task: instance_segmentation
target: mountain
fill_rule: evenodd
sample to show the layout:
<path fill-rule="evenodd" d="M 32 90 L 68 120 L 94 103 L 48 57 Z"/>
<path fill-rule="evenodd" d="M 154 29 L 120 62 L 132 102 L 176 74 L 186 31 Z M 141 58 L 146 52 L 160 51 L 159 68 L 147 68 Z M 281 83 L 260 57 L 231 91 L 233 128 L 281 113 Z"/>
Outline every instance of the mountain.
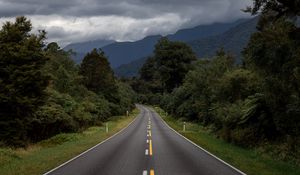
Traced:
<path fill-rule="evenodd" d="M 154 46 L 161 37 L 160 34 L 156 36 L 149 36 L 141 40 L 133 42 L 116 42 L 108 44 L 105 42 L 103 46 L 101 47 L 105 53 L 107 55 L 112 67 L 115 68 L 123 64 L 127 64 L 138 59 L 146 57 L 152 54 Z M 233 22 L 229 23 L 216 23 L 208 25 L 202 25 L 189 29 L 185 29 L 177 31 L 176 33 L 171 35 L 166 35 L 170 40 L 187 42 L 193 40 L 199 39 L 220 34 L 237 25 L 246 20 L 244 19 Z M 66 50 L 71 48 L 77 52 L 77 54 L 73 59 L 78 63 L 80 63 L 85 54 L 94 48 L 94 47 L 99 48 L 100 45 L 96 42 L 84 42 L 82 43 L 77 43 L 69 45 L 64 49 Z"/>
<path fill-rule="evenodd" d="M 190 45 L 196 54 L 198 58 L 207 58 L 211 57 L 215 55 L 216 51 L 222 47 L 227 51 L 234 55 L 237 59 L 237 62 L 240 63 L 242 57 L 241 53 L 244 48 L 247 44 L 250 38 L 251 34 L 256 31 L 256 25 L 258 21 L 258 17 L 246 20 L 241 20 L 234 25 L 229 29 L 220 34 L 217 34 L 213 36 L 203 37 L 202 33 L 200 36 L 196 35 L 195 34 L 194 38 L 201 38 L 199 39 L 195 39 L 185 42 Z M 116 74 L 121 77 L 128 77 L 137 76 L 138 71 L 142 66 L 146 59 L 142 58 L 127 64 L 122 65 L 115 69 Z M 181 36 L 185 35 L 186 36 L 191 36 L 187 34 L 190 32 L 193 33 L 193 30 L 186 29 L 186 34 L 182 32 Z M 179 31 L 177 34 L 170 37 L 173 41 L 175 36 L 179 37 L 178 33 L 180 33 L 183 31 Z M 185 37 L 188 38 L 193 38 L 191 37 Z"/>
<path fill-rule="evenodd" d="M 255 32 L 256 30 L 256 25 L 258 21 L 258 18 L 254 18 L 249 20 L 248 20 L 236 26 L 221 34 L 213 36 L 208 37 L 201 39 L 188 42 L 188 43 L 199 58 L 208 58 L 214 56 L 217 50 L 223 47 L 225 51 L 227 51 L 234 55 L 237 59 L 238 62 L 241 62 L 242 55 L 241 54 L 242 51 L 246 46 L 250 38 L 251 34 Z"/>
<path fill-rule="evenodd" d="M 138 75 L 139 73 L 140 68 L 141 68 L 146 61 L 148 57 L 143 57 L 145 58 L 138 59 L 134 61 L 127 64 L 124 64 L 115 69 L 114 70 L 114 71 L 116 75 L 116 76 L 121 77 L 133 77 Z"/>
<path fill-rule="evenodd" d="M 140 58 L 146 57 L 152 54 L 154 47 L 154 46 L 161 37 L 160 35 L 155 35 L 157 36 L 150 36 L 138 41 L 134 42 L 118 42 L 102 47 L 102 49 L 109 60 L 112 67 L 115 68 L 123 64 L 129 63 L 136 60 Z"/>
<path fill-rule="evenodd" d="M 109 40 L 95 40 L 91 41 L 77 43 L 74 43 L 70 44 L 63 48 L 67 51 L 71 49 L 77 54 L 73 57 L 73 59 L 76 63 L 80 63 L 85 55 L 90 51 L 95 48 L 102 48 L 102 47 L 116 42 L 117 41 Z"/>
<path fill-rule="evenodd" d="M 186 42 L 198 39 L 205 38 L 210 36 L 214 36 L 222 33 L 228 30 L 233 27 L 237 26 L 237 25 L 246 21 L 248 20 L 246 19 L 241 19 L 231 23 L 216 23 L 208 25 L 202 25 L 194 27 L 195 28 L 184 29 L 177 31 L 175 34 L 166 36 L 171 40 L 174 41 L 179 41 Z"/>

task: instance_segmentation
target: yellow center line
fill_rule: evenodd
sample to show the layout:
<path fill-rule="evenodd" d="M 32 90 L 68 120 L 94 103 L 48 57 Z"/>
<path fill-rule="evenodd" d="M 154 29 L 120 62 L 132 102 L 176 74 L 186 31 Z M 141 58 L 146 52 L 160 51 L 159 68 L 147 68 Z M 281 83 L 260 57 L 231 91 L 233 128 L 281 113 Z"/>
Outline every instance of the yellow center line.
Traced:
<path fill-rule="evenodd" d="M 149 154 L 151 157 L 153 153 L 152 146 L 152 140 L 149 140 Z"/>
<path fill-rule="evenodd" d="M 150 171 L 150 175 L 154 175 L 154 170 L 152 168 Z"/>
<path fill-rule="evenodd" d="M 150 138 L 151 136 L 151 130 L 148 130 L 148 134 Z"/>

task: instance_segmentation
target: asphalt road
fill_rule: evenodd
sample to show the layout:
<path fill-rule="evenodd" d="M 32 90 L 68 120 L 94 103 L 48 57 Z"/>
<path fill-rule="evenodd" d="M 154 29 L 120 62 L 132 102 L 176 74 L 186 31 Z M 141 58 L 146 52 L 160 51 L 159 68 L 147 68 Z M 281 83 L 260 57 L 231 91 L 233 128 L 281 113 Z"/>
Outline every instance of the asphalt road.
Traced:
<path fill-rule="evenodd" d="M 150 109 L 139 105 L 141 112 L 137 118 L 125 129 L 118 134 L 101 144 L 71 161 L 45 174 L 54 175 L 155 175 L 240 175 L 242 173 L 223 162 L 191 143 L 168 127 L 162 120 L 157 113 Z"/>

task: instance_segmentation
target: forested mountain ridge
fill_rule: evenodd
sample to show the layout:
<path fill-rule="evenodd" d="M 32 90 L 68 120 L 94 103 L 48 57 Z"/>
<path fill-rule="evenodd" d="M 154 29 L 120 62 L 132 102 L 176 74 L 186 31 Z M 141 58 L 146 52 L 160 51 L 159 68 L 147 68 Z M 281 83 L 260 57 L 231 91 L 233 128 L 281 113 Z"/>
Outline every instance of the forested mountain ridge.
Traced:
<path fill-rule="evenodd" d="M 249 20 L 247 19 L 240 19 L 238 20 L 233 22 L 227 23 L 215 23 L 208 25 L 200 25 L 193 28 L 182 29 L 178 31 L 174 34 L 167 35 L 166 37 L 170 39 L 172 41 L 178 41 L 187 42 L 204 38 L 221 34 L 231 29 L 232 28 L 245 22 Z"/>
<path fill-rule="evenodd" d="M 113 68 L 115 68 L 118 66 L 134 61 L 139 58 L 145 57 L 151 55 L 153 51 L 153 47 L 155 44 L 161 37 L 160 35 L 155 35 L 157 36 L 149 36 L 144 38 L 144 39 L 134 42 L 117 42 L 100 48 L 104 51 L 108 58 Z"/>
<path fill-rule="evenodd" d="M 196 33 L 193 37 L 186 37 L 192 39 L 191 41 L 186 41 L 187 44 L 191 46 L 197 57 L 201 59 L 205 58 L 209 58 L 214 56 L 215 52 L 221 48 L 235 56 L 237 63 L 241 63 L 241 53 L 244 48 L 247 44 L 250 38 L 251 34 L 256 31 L 256 26 L 258 19 L 257 17 L 245 20 L 240 20 L 233 24 L 229 26 L 234 26 L 223 33 L 207 37 L 201 38 L 206 35 L 199 34 L 202 36 L 197 36 Z M 130 77 L 137 76 L 140 68 L 141 63 L 145 62 L 145 58 L 141 58 L 130 63 L 125 64 L 118 67 L 114 69 L 116 74 L 121 77 Z M 175 38 L 175 36 L 180 36 L 186 34 L 193 33 L 193 29 L 192 31 L 187 30 L 180 35 L 181 31 L 177 32 L 180 34 L 176 35 L 168 36 L 168 38 Z M 194 39 L 199 38 L 201 39 Z M 211 27 L 206 27 L 209 28 Z"/>
<path fill-rule="evenodd" d="M 123 64 L 127 64 L 138 59 L 152 55 L 155 43 L 163 36 L 157 35 L 153 36 L 148 36 L 141 40 L 133 42 L 117 42 L 109 44 L 106 44 L 101 47 L 106 54 L 113 68 L 115 68 Z M 180 30 L 173 34 L 167 35 L 168 38 L 173 41 L 182 41 L 186 42 L 198 39 L 200 39 L 220 34 L 248 20 L 246 19 L 241 19 L 236 21 L 227 23 L 215 23 L 207 25 L 200 25 L 193 28 Z M 81 61 L 80 57 L 90 51 L 92 46 L 93 42 L 87 41 L 89 42 L 77 43 L 71 44 L 65 47 L 64 50 L 73 49 L 77 54 L 72 58 L 78 63 L 82 62 Z M 94 48 L 100 48 L 99 44 L 95 43 Z"/>
<path fill-rule="evenodd" d="M 187 43 L 192 47 L 198 58 L 207 58 L 211 57 L 215 55 L 216 51 L 222 48 L 232 54 L 237 58 L 237 62 L 241 62 L 242 55 L 241 54 L 242 51 L 246 46 L 249 41 L 251 34 L 252 34 L 256 31 L 256 27 L 258 20 L 257 16 L 255 18 L 245 21 L 242 23 L 236 26 L 221 34 L 205 38 L 198 40 L 194 40 Z"/>
<path fill-rule="evenodd" d="M 63 50 L 67 51 L 71 49 L 73 49 L 71 50 L 77 54 L 73 55 L 72 54 L 72 58 L 76 63 L 80 63 L 85 55 L 89 52 L 95 48 L 102 48 L 102 47 L 113 43 L 117 41 L 109 40 L 93 40 L 91 41 L 76 43 L 72 43 L 63 48 L 65 49 Z"/>

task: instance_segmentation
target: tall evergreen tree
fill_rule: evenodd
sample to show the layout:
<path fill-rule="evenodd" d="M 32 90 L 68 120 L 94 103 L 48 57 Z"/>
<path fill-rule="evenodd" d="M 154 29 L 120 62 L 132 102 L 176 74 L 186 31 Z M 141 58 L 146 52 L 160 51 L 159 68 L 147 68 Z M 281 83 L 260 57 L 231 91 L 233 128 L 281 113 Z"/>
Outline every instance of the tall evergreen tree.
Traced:
<path fill-rule="evenodd" d="M 257 28 L 261 30 L 267 26 L 282 18 L 287 19 L 290 21 L 292 21 L 296 22 L 300 14 L 300 0 L 253 0 L 253 7 L 249 6 L 243 11 L 251 13 L 253 15 L 259 14 L 260 12 L 261 16 L 259 20 Z"/>
<path fill-rule="evenodd" d="M 103 51 L 95 49 L 92 50 L 92 51 L 85 56 L 82 62 L 80 69 L 80 73 L 84 78 L 84 82 L 83 82 L 88 89 L 93 91 L 97 93 L 98 94 L 102 94 L 110 100 L 111 100 L 111 94 L 115 92 L 116 92 L 116 84 L 114 74 L 106 57 L 105 56 Z"/>
<path fill-rule="evenodd" d="M 34 111 L 44 102 L 44 91 L 48 83 L 48 77 L 44 76 L 41 70 L 47 60 L 43 54 L 43 50 L 45 36 L 45 32 L 41 31 L 39 35 L 31 34 L 32 25 L 30 21 L 24 17 L 17 17 L 15 22 L 6 22 L 3 26 L 0 32 L 0 129 L 0 140 L 6 144 L 15 145 L 23 145 L 28 139 L 27 130 L 33 116 Z"/>
<path fill-rule="evenodd" d="M 300 61 L 299 57 L 300 53 L 300 29 L 296 22 L 300 12 L 300 0 L 254 0 L 254 5 L 246 10 L 254 14 L 255 14 L 261 11 L 260 21 L 258 25 L 259 31 L 253 34 L 247 46 L 244 51 L 246 66 L 250 69 L 252 69 L 260 74 L 265 80 L 262 93 L 264 94 L 268 106 L 274 119 L 277 129 L 281 133 L 285 135 L 300 136 L 300 131 L 299 127 L 300 119 L 300 113 L 299 109 L 300 105 L 299 76 Z"/>
<path fill-rule="evenodd" d="M 190 47 L 184 43 L 180 42 L 174 42 L 170 41 L 166 38 L 162 38 L 155 46 L 154 55 L 154 59 L 155 59 L 162 84 L 166 91 L 170 92 L 175 88 L 182 84 L 182 82 L 186 74 L 191 68 L 191 63 L 196 60 L 196 57 L 194 53 Z"/>

